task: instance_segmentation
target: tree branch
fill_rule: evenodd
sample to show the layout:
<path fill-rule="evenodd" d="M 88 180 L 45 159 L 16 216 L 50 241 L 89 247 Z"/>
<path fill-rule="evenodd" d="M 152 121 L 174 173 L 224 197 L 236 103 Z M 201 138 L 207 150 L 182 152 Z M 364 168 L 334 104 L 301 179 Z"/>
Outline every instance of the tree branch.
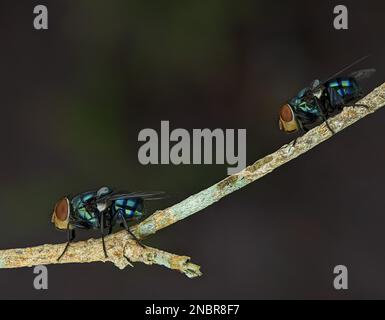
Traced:
<path fill-rule="evenodd" d="M 141 262 L 147 264 L 158 264 L 182 272 L 191 278 L 202 275 L 198 266 L 189 262 L 189 257 L 179 256 L 149 247 L 143 248 L 133 241 L 125 230 L 106 237 L 106 244 L 110 257 L 105 260 L 100 239 L 96 240 L 92 239 L 72 244 L 64 257 L 58 263 L 57 259 L 65 245 L 46 245 L 23 249 L 13 249 L 0 251 L 0 268 L 8 268 L 27 267 L 44 264 L 71 263 L 112 262 L 118 267 L 122 269 L 131 264 L 126 258 L 133 262 Z M 332 134 L 324 122 L 298 139 L 294 147 L 292 143 L 285 145 L 275 152 L 261 159 L 238 173 L 233 175 L 169 208 L 157 211 L 142 222 L 131 229 L 139 239 L 145 238 L 160 230 L 192 215 L 204 209 L 228 195 L 261 178 L 282 165 L 294 159 L 330 138 Z M 347 107 L 339 114 L 328 120 L 330 126 L 336 133 L 346 128 L 366 116 L 376 111 L 385 105 L 385 83 L 357 103 L 367 105 L 369 109 L 361 107 Z"/>
<path fill-rule="evenodd" d="M 303 154 L 333 136 L 331 132 L 327 127 L 325 123 L 316 127 L 297 139 L 295 146 L 293 146 L 293 142 L 285 145 L 275 152 L 259 160 L 238 173 L 230 176 L 210 187 L 167 209 L 157 211 L 132 229 L 135 235 L 140 239 L 142 239 L 193 214 L 202 210 L 230 194 L 238 190 L 270 173 L 275 169 Z M 345 107 L 343 111 L 335 116 L 329 119 L 328 123 L 335 133 L 339 132 L 368 115 L 376 111 L 385 105 L 385 83 L 374 90 L 368 95 L 357 103 L 368 107 L 368 109 L 361 107 Z"/>
<path fill-rule="evenodd" d="M 63 251 L 65 244 L 49 245 L 45 245 L 22 249 L 12 249 L 0 251 L 0 268 L 13 268 L 30 267 L 38 265 L 80 263 L 105 262 L 113 262 L 118 268 L 123 269 L 128 266 L 132 266 L 131 262 L 141 262 L 148 265 L 157 264 L 183 273 L 190 278 L 201 276 L 200 267 L 190 262 L 190 258 L 185 256 L 179 256 L 147 246 L 143 248 L 126 233 L 120 232 L 106 238 L 106 246 L 109 257 L 105 259 L 101 239 L 93 239 L 72 243 L 65 255 L 58 262 L 57 259 Z"/>

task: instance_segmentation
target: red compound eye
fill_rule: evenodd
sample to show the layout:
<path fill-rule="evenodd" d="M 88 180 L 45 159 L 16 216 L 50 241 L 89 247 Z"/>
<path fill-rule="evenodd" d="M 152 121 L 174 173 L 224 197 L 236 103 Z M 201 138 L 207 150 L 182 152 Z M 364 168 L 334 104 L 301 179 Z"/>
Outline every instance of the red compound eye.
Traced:
<path fill-rule="evenodd" d="M 68 203 L 66 198 L 65 198 L 61 200 L 55 205 L 55 209 L 54 211 L 57 218 L 58 219 L 61 221 L 66 221 L 68 217 Z"/>
<path fill-rule="evenodd" d="M 280 111 L 280 117 L 283 121 L 288 122 L 289 122 L 293 120 L 293 115 L 291 107 L 287 104 L 283 106 Z"/>

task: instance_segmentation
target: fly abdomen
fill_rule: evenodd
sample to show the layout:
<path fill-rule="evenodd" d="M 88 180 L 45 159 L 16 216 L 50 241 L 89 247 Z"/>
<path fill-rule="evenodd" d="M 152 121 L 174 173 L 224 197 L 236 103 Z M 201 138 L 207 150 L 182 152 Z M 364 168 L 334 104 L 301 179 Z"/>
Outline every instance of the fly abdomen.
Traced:
<path fill-rule="evenodd" d="M 328 81 L 325 85 L 330 105 L 334 109 L 341 107 L 345 104 L 354 101 L 358 100 L 362 95 L 360 87 L 358 83 L 355 78 L 349 77 L 345 77 L 343 78 L 338 78 Z"/>
<path fill-rule="evenodd" d="M 143 199 L 139 198 L 129 198 L 127 199 L 121 199 L 115 200 L 113 204 L 112 205 L 113 215 L 119 213 L 123 215 L 123 217 L 126 221 L 135 219 L 140 218 L 143 214 Z"/>

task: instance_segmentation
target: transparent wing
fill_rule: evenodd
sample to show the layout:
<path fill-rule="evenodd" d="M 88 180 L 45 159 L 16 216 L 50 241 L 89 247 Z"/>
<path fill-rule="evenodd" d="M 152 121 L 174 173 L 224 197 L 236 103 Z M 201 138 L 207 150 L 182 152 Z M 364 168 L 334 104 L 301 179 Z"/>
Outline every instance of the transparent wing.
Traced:
<path fill-rule="evenodd" d="M 352 67 L 368 58 L 370 56 L 365 56 L 355 61 L 349 65 L 345 67 L 327 79 L 327 80 L 320 83 L 315 87 L 314 86 L 311 90 L 312 92 L 316 92 L 323 87 L 324 84 L 334 78 L 344 73 L 348 70 L 352 68 Z M 371 76 L 374 72 L 372 71 L 376 69 L 365 69 L 349 75 L 355 77 L 357 80 L 364 79 L 360 77 L 362 77 L 367 78 L 365 77 Z M 370 72 L 367 70 L 371 70 Z"/>
<path fill-rule="evenodd" d="M 119 192 L 115 192 L 111 194 L 102 197 L 97 201 L 104 201 L 109 200 L 107 201 L 112 201 L 120 199 L 139 198 L 141 198 L 147 200 L 157 200 L 165 198 L 165 193 L 160 191 L 146 192 L 127 192 L 121 191 Z"/>
<path fill-rule="evenodd" d="M 350 74 L 349 76 L 354 78 L 358 80 L 361 80 L 366 79 L 372 76 L 376 71 L 376 70 L 372 68 L 373 69 L 364 69 L 356 71 Z"/>

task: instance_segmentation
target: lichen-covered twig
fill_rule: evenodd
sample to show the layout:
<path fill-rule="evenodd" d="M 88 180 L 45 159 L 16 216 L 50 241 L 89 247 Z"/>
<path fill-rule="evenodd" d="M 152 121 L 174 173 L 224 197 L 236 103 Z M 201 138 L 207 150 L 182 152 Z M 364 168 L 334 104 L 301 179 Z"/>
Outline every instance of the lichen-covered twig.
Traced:
<path fill-rule="evenodd" d="M 201 275 L 199 266 L 190 263 L 188 257 L 175 255 L 153 248 L 143 248 L 135 242 L 131 240 L 125 230 L 106 237 L 106 244 L 110 257 L 105 260 L 101 246 L 100 240 L 93 239 L 83 242 L 74 243 L 61 261 L 57 263 L 57 259 L 64 245 L 46 245 L 32 248 L 20 249 L 13 249 L 0 251 L 0 268 L 10 268 L 61 263 L 85 263 L 101 261 L 101 262 L 110 261 L 120 268 L 124 268 L 132 262 L 142 262 L 146 264 L 156 264 L 180 271 L 192 278 Z M 275 152 L 263 158 L 241 171 L 167 209 L 157 211 L 132 229 L 134 233 L 139 239 L 143 239 L 160 230 L 192 215 L 200 211 L 218 201 L 222 198 L 261 178 L 275 169 L 308 151 L 333 136 L 325 123 L 311 130 L 303 136 L 297 139 L 296 144 L 290 143 L 285 145 Z M 330 127 L 337 133 L 369 114 L 373 113 L 385 105 L 385 83 L 361 100 L 359 104 L 368 106 L 369 110 L 362 107 L 346 107 L 343 112 L 328 120 Z"/>
<path fill-rule="evenodd" d="M 146 246 L 145 248 L 141 246 L 126 233 L 118 233 L 105 239 L 109 257 L 105 258 L 100 239 L 91 239 L 87 241 L 82 241 L 71 244 L 70 248 L 60 261 L 56 261 L 64 249 L 64 244 L 51 245 L 53 244 L 21 249 L 12 249 L 0 251 L 0 268 L 13 268 L 30 267 L 38 265 L 78 263 L 105 262 L 113 262 L 118 268 L 122 269 L 134 262 L 141 262 L 150 265 L 155 264 L 179 271 L 191 278 L 201 276 L 200 267 L 190 262 L 190 258 L 185 256 L 180 256 Z"/>
<path fill-rule="evenodd" d="M 216 184 L 196 194 L 173 206 L 164 210 L 160 210 L 156 212 L 141 223 L 133 228 L 133 231 L 138 238 L 142 239 L 197 212 L 198 212 L 209 206 L 235 191 L 240 189 L 252 182 L 256 181 L 280 166 L 294 159 L 313 148 L 324 141 L 332 137 L 332 133 L 327 127 L 325 122 L 310 131 L 298 139 L 294 147 L 292 142 L 282 147 L 274 153 L 268 155 L 236 174 L 230 176 Z M 357 103 L 369 107 L 369 109 L 362 107 L 347 107 L 339 114 L 328 120 L 328 123 L 335 133 L 339 132 L 364 117 L 376 111 L 385 105 L 385 84 L 383 84 Z"/>

